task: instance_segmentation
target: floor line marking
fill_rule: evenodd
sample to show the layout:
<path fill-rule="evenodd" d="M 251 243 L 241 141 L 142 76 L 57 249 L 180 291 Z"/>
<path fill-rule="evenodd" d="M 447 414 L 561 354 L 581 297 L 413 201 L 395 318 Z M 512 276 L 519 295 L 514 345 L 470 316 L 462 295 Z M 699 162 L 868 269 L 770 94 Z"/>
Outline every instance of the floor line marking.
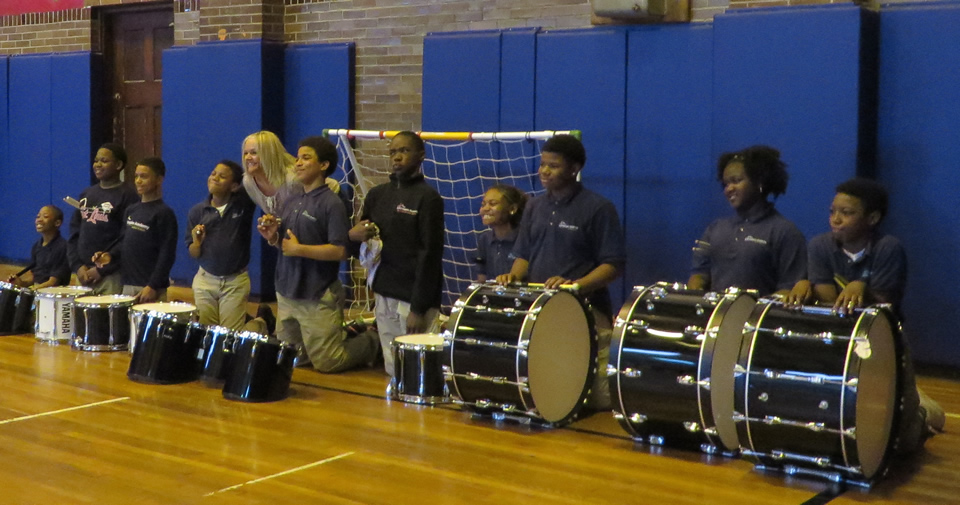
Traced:
<path fill-rule="evenodd" d="M 312 463 L 288 470 L 271 475 L 255 479 L 236 485 L 228 487 L 209 493 L 203 496 L 208 497 L 223 492 L 233 490 L 249 484 L 253 484 L 270 479 L 290 474 L 302 470 L 317 466 L 337 460 L 355 454 L 356 452 L 352 451 Z"/>
<path fill-rule="evenodd" d="M 130 397 L 121 397 L 113 399 L 62 409 L 36 414 L 9 419 L 0 421 L 0 425 L 42 417 L 76 410 L 87 408 L 130 399 Z"/>

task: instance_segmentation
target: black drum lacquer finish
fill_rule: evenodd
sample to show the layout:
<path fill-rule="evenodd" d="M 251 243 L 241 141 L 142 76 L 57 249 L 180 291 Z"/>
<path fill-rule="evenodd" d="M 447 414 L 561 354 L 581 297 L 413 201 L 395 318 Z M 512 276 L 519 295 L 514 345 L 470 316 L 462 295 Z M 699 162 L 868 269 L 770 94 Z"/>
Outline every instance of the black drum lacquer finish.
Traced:
<path fill-rule="evenodd" d="M 444 372 L 449 384 L 450 394 L 460 399 L 465 407 L 480 412 L 498 412 L 526 417 L 556 425 L 564 424 L 574 419 L 585 401 L 596 374 L 597 342 L 592 315 L 579 297 L 568 292 L 531 287 L 508 287 L 475 284 L 468 289 L 456 304 L 452 312 L 452 342 Z"/>
<path fill-rule="evenodd" d="M 233 354 L 231 368 L 225 380 L 222 395 L 228 399 L 249 402 L 265 402 L 281 400 L 287 396 L 297 353 L 296 347 L 283 343 L 277 339 L 250 332 L 243 332 L 237 335 L 229 351 Z"/>
<path fill-rule="evenodd" d="M 0 333 L 15 334 L 32 332 L 34 303 L 35 293 L 32 289 L 18 287 L 5 282 L 0 282 Z"/>
<path fill-rule="evenodd" d="M 211 387 L 222 388 L 225 380 L 231 368 L 233 358 L 232 348 L 235 337 L 235 332 L 228 328 L 220 326 L 208 326 L 203 337 L 203 350 L 201 380 L 204 384 Z"/>
<path fill-rule="evenodd" d="M 636 287 L 617 318 L 611 348 L 609 381 L 616 417 L 624 429 L 637 441 L 711 453 L 730 453 L 737 449 L 736 431 L 732 421 L 732 375 L 744 323 L 756 301 L 752 295 L 735 289 L 722 294 L 686 289 L 684 285 L 660 283 L 651 287 Z"/>
<path fill-rule="evenodd" d="M 393 345 L 395 377 L 391 392 L 391 397 L 405 402 L 423 404 L 448 403 L 449 398 L 442 370 L 444 355 L 443 338 L 436 334 L 430 338 L 426 335 L 398 336 Z"/>
<path fill-rule="evenodd" d="M 156 384 L 173 384 L 193 381 L 199 378 L 202 367 L 204 326 L 189 321 L 191 314 L 171 314 L 151 311 L 141 317 L 137 327 L 136 342 L 128 371 L 128 377 L 133 381 Z"/>
<path fill-rule="evenodd" d="M 133 303 L 133 297 L 127 297 L 119 295 L 106 295 L 93 297 L 84 297 L 76 299 L 74 303 L 74 333 L 72 343 L 74 348 L 86 351 L 113 351 L 126 350 L 131 337 L 130 333 L 129 310 Z M 85 298 L 103 300 L 95 302 L 82 302 Z"/>
<path fill-rule="evenodd" d="M 835 480 L 868 481 L 884 471 L 896 424 L 899 393 L 901 348 L 898 326 L 891 313 L 884 308 L 872 307 L 847 316 L 838 315 L 828 308 L 805 307 L 800 310 L 783 308 L 779 303 L 765 300 L 758 304 L 748 322 L 737 366 L 735 404 L 738 434 L 746 456 L 766 467 L 778 468 L 788 472 L 814 474 Z"/>

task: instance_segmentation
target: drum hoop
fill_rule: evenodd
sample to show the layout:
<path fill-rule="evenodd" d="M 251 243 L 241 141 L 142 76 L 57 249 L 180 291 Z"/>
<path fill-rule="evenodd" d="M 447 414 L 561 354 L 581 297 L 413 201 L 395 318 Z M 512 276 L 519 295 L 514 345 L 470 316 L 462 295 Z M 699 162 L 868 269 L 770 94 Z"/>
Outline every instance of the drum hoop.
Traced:
<path fill-rule="evenodd" d="M 182 322 L 192 322 L 193 313 L 187 312 L 165 312 L 157 310 L 151 310 L 143 314 L 148 317 L 154 317 L 164 322 L 180 323 L 182 319 L 187 319 Z"/>
<path fill-rule="evenodd" d="M 454 353 L 456 346 L 456 338 L 459 327 L 461 317 L 464 309 L 476 294 L 484 285 L 479 283 L 475 283 L 469 286 L 467 290 L 455 304 L 454 309 L 450 312 L 454 313 L 450 326 L 451 330 L 446 330 L 445 334 L 450 336 L 449 357 L 449 364 L 450 382 L 452 382 L 455 395 L 462 400 L 463 398 L 459 388 L 454 367 Z"/>
<path fill-rule="evenodd" d="M 744 420 L 748 443 L 751 451 L 756 451 L 755 446 L 753 441 L 749 411 L 750 402 L 749 397 L 750 375 L 751 377 L 753 355 L 757 338 L 761 324 L 774 304 L 775 302 L 770 299 L 762 299 L 757 302 L 758 305 L 763 307 L 758 318 L 751 326 L 753 328 L 750 340 L 746 366 L 744 374 L 744 386 L 743 390 L 744 404 Z M 751 323 L 753 317 L 750 317 L 747 324 Z"/>
<path fill-rule="evenodd" d="M 614 357 L 616 355 L 616 373 L 615 377 L 617 398 L 620 413 L 623 417 L 621 424 L 633 437 L 639 436 L 631 423 L 626 420 L 628 416 L 623 400 L 624 396 L 622 392 L 620 363 L 621 363 L 624 334 L 629 321 L 632 319 L 636 306 L 650 288 L 651 287 L 637 286 L 633 290 L 630 300 L 622 307 L 617 319 L 611 344 L 610 362 L 612 366 Z M 614 353 L 612 346 L 616 342 L 616 353 Z M 598 371 L 598 373 L 605 373 L 605 371 Z"/>
<path fill-rule="evenodd" d="M 704 434 L 710 443 L 716 446 L 723 446 L 722 442 L 718 444 L 714 437 L 708 432 L 705 413 L 707 407 L 711 407 L 710 417 L 713 418 L 712 407 L 712 400 L 709 396 L 705 399 L 703 393 L 703 388 L 699 385 L 704 379 L 704 368 L 707 349 L 709 345 L 710 356 L 712 360 L 715 350 L 716 343 L 716 335 L 724 318 L 721 313 L 725 314 L 729 307 L 739 296 L 726 291 L 714 305 L 704 329 L 704 340 L 700 347 L 697 366 L 696 391 L 699 414 Z M 715 372 L 710 362 L 710 376 L 712 377 Z M 710 338 L 711 331 L 715 336 Z"/>
<path fill-rule="evenodd" d="M 74 299 L 82 296 L 77 295 L 84 295 L 90 292 L 90 290 L 74 290 L 70 292 L 60 292 L 46 291 L 46 289 L 55 289 L 53 288 L 44 288 L 36 291 L 36 297 L 43 299 L 43 298 L 52 299 L 67 298 Z"/>
<path fill-rule="evenodd" d="M 517 351 L 514 356 L 515 374 L 517 381 L 517 389 L 525 411 L 534 413 L 542 418 L 530 393 L 529 382 L 529 365 L 526 354 Z M 545 289 L 533 300 L 527 311 L 531 312 L 525 315 L 519 331 L 517 342 L 518 349 L 528 349 L 536 321 L 532 314 L 538 314 L 555 293 Z M 527 387 L 525 392 L 520 380 L 521 376 L 527 378 Z"/>

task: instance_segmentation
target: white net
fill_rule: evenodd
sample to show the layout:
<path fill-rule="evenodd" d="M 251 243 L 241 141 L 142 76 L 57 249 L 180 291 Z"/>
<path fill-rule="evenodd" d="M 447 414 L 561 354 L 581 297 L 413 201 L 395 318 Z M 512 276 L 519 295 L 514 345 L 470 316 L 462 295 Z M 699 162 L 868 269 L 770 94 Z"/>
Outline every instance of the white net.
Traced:
<path fill-rule="evenodd" d="M 486 230 L 478 215 L 484 192 L 495 184 L 508 184 L 532 195 L 542 192 L 537 176 L 542 142 L 555 135 L 569 133 L 580 135 L 574 131 L 540 131 L 532 132 L 469 133 L 465 132 L 420 132 L 426 144 L 426 159 L 421 167 L 426 179 L 445 199 L 445 245 L 443 258 L 444 288 L 443 304 L 445 312 L 476 277 L 474 261 L 478 234 Z M 353 199 L 355 216 L 362 212 L 363 199 L 369 189 L 388 180 L 391 171 L 386 149 L 396 131 L 327 130 L 325 134 L 337 145 L 340 162 L 335 175 L 348 196 Z M 368 316 L 372 311 L 372 293 L 366 289 L 367 273 L 357 260 L 351 260 L 342 276 L 348 293 L 349 316 Z"/>

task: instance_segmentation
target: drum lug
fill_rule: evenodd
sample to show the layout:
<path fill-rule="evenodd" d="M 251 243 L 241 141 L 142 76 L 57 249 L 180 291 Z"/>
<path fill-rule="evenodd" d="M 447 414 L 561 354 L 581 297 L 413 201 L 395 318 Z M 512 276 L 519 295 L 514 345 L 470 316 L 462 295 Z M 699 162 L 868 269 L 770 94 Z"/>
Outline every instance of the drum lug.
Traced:
<path fill-rule="evenodd" d="M 701 426 L 696 422 L 687 421 L 683 423 L 684 428 L 689 432 L 693 433 L 697 433 L 701 431 Z"/>
<path fill-rule="evenodd" d="M 629 415 L 629 421 L 633 423 L 640 424 L 641 424 L 647 420 L 647 416 L 642 414 L 636 413 Z"/>
<path fill-rule="evenodd" d="M 665 439 L 664 441 L 664 437 L 656 435 L 651 435 L 648 437 L 648 441 L 650 445 L 660 446 L 664 445 Z"/>
<path fill-rule="evenodd" d="M 696 337 L 698 338 L 703 336 L 704 331 L 705 331 L 703 327 L 698 326 L 694 325 L 689 325 L 685 327 L 683 332 L 685 336 Z"/>
<path fill-rule="evenodd" d="M 748 420 L 747 417 L 742 414 L 738 412 L 734 411 L 733 415 L 732 416 L 732 420 L 735 422 L 743 422 Z"/>
<path fill-rule="evenodd" d="M 743 376 L 746 372 L 746 370 L 741 364 L 737 363 L 734 367 L 734 377 L 738 377 Z"/>
<path fill-rule="evenodd" d="M 649 294 L 652 300 L 659 300 L 664 298 L 667 294 L 666 289 L 659 285 L 657 285 L 649 290 Z"/>
<path fill-rule="evenodd" d="M 640 370 L 627 367 L 621 372 L 625 377 L 632 378 L 640 378 L 642 375 L 642 371 Z M 615 369 L 614 374 L 617 373 Z M 613 365 L 608 365 L 609 367 Z M 609 375 L 609 370 L 608 373 Z"/>
<path fill-rule="evenodd" d="M 858 378 L 854 377 L 847 381 L 845 385 L 848 388 L 852 391 L 856 392 L 858 388 L 858 384 L 859 382 Z"/>
<path fill-rule="evenodd" d="M 708 303 L 713 304 L 717 304 L 720 299 L 720 295 L 716 292 L 710 292 L 704 293 L 703 300 Z"/>
<path fill-rule="evenodd" d="M 700 446 L 701 451 L 709 455 L 713 455 L 719 453 L 719 449 L 714 445 L 705 443 Z"/>
<path fill-rule="evenodd" d="M 843 431 L 844 436 L 854 440 L 856 439 L 856 427 L 851 427 L 844 430 Z"/>
<path fill-rule="evenodd" d="M 617 374 L 618 370 L 616 366 L 609 364 L 607 364 L 606 369 L 606 376 L 609 377 L 614 376 Z"/>

